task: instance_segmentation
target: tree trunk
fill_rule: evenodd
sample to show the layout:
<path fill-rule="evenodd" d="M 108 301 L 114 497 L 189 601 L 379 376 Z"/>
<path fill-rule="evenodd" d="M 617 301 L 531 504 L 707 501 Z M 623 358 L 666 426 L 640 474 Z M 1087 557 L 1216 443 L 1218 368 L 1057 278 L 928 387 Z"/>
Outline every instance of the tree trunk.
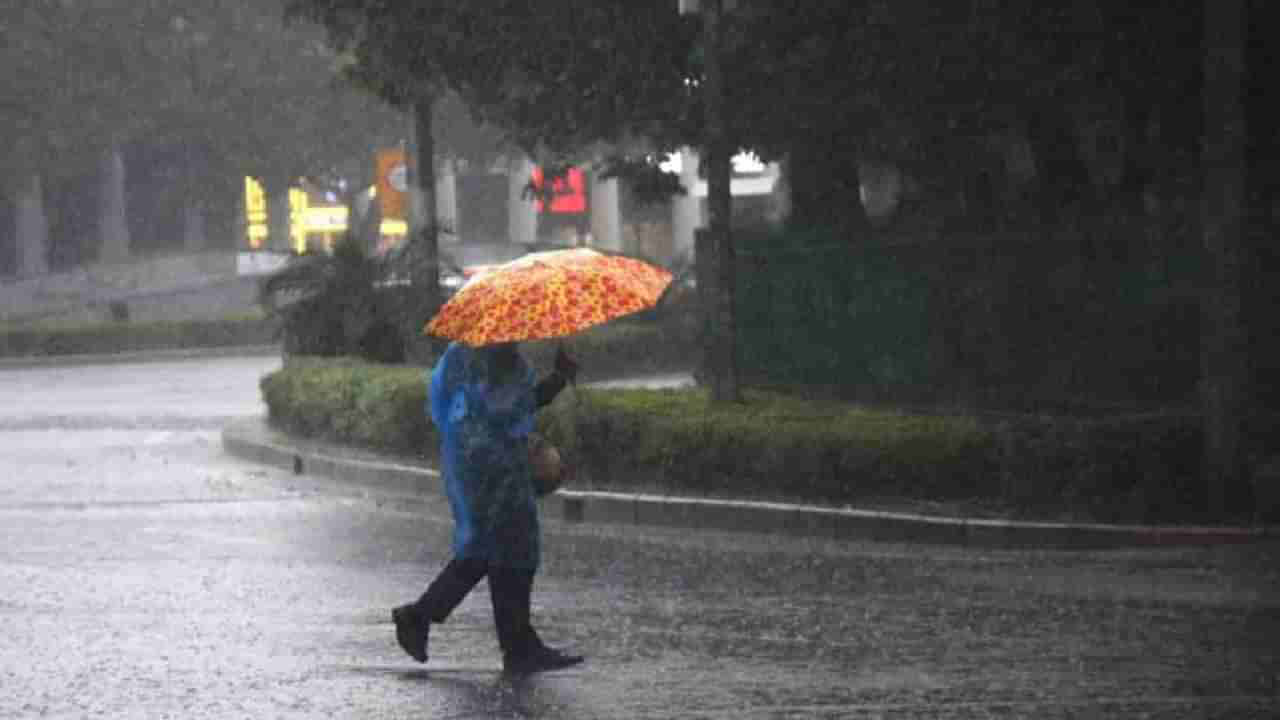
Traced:
<path fill-rule="evenodd" d="M 423 328 L 441 305 L 439 262 L 439 227 L 436 204 L 433 120 L 434 99 L 427 98 L 416 101 L 413 110 L 413 136 L 415 145 L 410 170 L 410 181 L 412 204 L 411 216 L 413 221 L 410 252 L 413 299 L 406 318 L 406 346 L 409 362 L 419 364 L 430 362 L 433 356 L 432 341 L 423 334 Z"/>
<path fill-rule="evenodd" d="M 368 196 L 365 190 L 358 185 L 345 195 L 344 203 L 348 210 L 349 226 L 348 232 L 360 245 L 365 252 L 371 256 L 377 254 L 380 238 L 380 230 L 382 218 L 380 204 Z"/>
<path fill-rule="evenodd" d="M 17 248 L 17 272 L 19 277 L 33 277 L 47 274 L 49 270 L 48 254 L 49 250 L 49 226 L 44 204 L 43 182 L 39 175 L 32 175 L 25 186 L 20 188 L 15 195 L 15 229 Z"/>
<path fill-rule="evenodd" d="M 1038 166 L 1038 181 L 1037 204 L 1041 222 L 1048 226 L 1077 224 L 1081 220 L 1084 201 L 1089 191 L 1089 175 L 1075 133 L 1071 118 L 1064 113 L 1058 105 L 1037 101 L 1030 111 L 1028 122 L 1028 135 Z"/>
<path fill-rule="evenodd" d="M 267 202 L 267 221 L 268 235 L 264 248 L 288 253 L 294 249 L 291 234 L 291 209 L 289 197 L 289 189 L 287 181 L 263 178 L 263 184 Z"/>
<path fill-rule="evenodd" d="M 830 228 L 838 232 L 859 233 L 865 231 L 870 224 L 861 201 L 861 183 L 858 154 L 847 131 L 841 130 L 844 136 L 823 138 L 823 134 L 836 131 L 818 128 L 815 132 L 802 134 L 790 148 L 785 168 L 787 188 L 789 192 L 789 214 L 794 224 Z"/>
<path fill-rule="evenodd" d="M 594 244 L 598 247 L 613 251 L 639 252 L 641 248 L 624 248 L 619 197 L 619 181 L 615 178 L 600 178 L 596 172 L 592 172 L 590 182 L 590 226 Z"/>
<path fill-rule="evenodd" d="M 204 251 L 207 246 L 207 233 L 204 208 L 202 201 L 198 198 L 189 196 L 184 200 L 183 209 L 183 233 L 184 249 L 189 253 L 198 253 Z"/>
<path fill-rule="evenodd" d="M 207 246 L 207 232 L 204 202 L 198 180 L 197 161 L 197 153 L 189 141 L 185 146 L 184 164 L 182 174 L 183 190 L 182 224 L 184 249 L 189 253 L 203 252 Z"/>
<path fill-rule="evenodd" d="M 440 233 L 452 236 L 455 242 L 460 239 L 460 231 L 457 197 L 457 164 L 455 159 L 451 157 L 444 157 L 436 166 L 437 177 L 434 185 L 436 194 L 435 204 L 437 211 L 437 221 Z"/>
<path fill-rule="evenodd" d="M 531 245 L 537 241 L 538 225 L 538 215 L 534 201 L 527 197 L 527 190 L 533 168 L 532 162 L 522 153 L 515 151 L 508 158 L 507 229 L 507 238 L 509 243 Z"/>
<path fill-rule="evenodd" d="M 731 149 L 725 129 L 725 90 L 720 57 L 721 52 L 723 0 L 703 0 L 704 46 L 706 54 L 705 102 L 705 155 L 707 163 L 708 198 L 708 235 L 714 258 L 716 280 L 711 299 L 714 320 L 708 340 L 705 376 L 711 387 L 711 399 L 716 402 L 735 402 L 741 400 L 736 353 L 736 324 L 735 311 L 736 287 L 736 264 L 731 225 L 732 200 L 731 195 Z"/>
<path fill-rule="evenodd" d="M 1202 227 L 1204 244 L 1213 274 L 1202 300 L 1201 387 L 1205 443 L 1204 473 L 1211 509 L 1223 509 L 1230 493 L 1242 487 L 1245 471 L 1242 425 L 1246 414 L 1248 374 L 1247 339 L 1243 323 L 1243 214 L 1245 191 L 1244 45 L 1247 14 L 1245 0 L 1205 0 L 1204 117 Z"/>
<path fill-rule="evenodd" d="M 126 195 L 126 171 L 122 151 L 118 145 L 112 145 L 103 155 L 100 173 L 99 220 L 100 262 L 109 263 L 125 262 L 129 259 L 131 242 L 127 222 Z"/>

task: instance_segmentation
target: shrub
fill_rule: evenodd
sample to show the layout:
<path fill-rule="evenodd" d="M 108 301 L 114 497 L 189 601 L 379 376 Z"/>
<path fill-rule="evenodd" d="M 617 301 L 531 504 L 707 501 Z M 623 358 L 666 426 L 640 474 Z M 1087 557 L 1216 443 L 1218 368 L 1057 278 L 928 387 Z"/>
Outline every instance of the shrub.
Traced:
<path fill-rule="evenodd" d="M 253 316 L 245 316 L 211 320 L 173 322 L 121 323 L 82 325 L 67 325 L 0 332 L 0 356 L 16 357 L 79 354 L 104 354 L 153 350 L 234 347 L 272 344 L 278 331 L 278 324 L 272 320 Z"/>
<path fill-rule="evenodd" d="M 1096 418 L 1018 417 L 995 421 L 968 416 L 902 412 L 797 398 L 749 388 L 744 405 L 713 405 L 702 390 L 606 390 L 579 388 L 567 392 L 539 416 L 540 429 L 578 470 L 574 487 L 764 498 L 842 504 L 879 496 L 980 500 L 1024 517 L 1122 522 L 1249 522 L 1259 493 L 1272 499 L 1274 488 L 1232 488 L 1226 515 L 1208 513 L 1198 470 L 1202 443 L 1199 418 L 1189 414 L 1151 414 Z M 375 365 L 351 359 L 325 360 L 296 359 L 261 382 L 272 423 L 293 432 L 421 458 L 434 457 L 439 439 L 425 415 L 426 390 L 422 368 Z M 1251 446 L 1273 448 L 1280 418 L 1270 415 L 1250 423 Z M 1263 471 L 1260 483 L 1274 478 Z"/>
<path fill-rule="evenodd" d="M 1252 455 L 1246 459 L 1246 471 L 1258 473 L 1258 477 L 1243 477 L 1238 485 L 1219 489 L 1226 505 L 1215 510 L 1201 470 L 1204 448 L 1201 416 L 1191 412 L 1165 412 L 1109 416 L 1100 418 L 1030 417 L 1002 423 L 997 428 L 997 460 L 1003 484 L 1003 494 L 1019 505 L 1039 509 L 1051 507 L 1068 510 L 1073 515 L 1103 521 L 1130 522 L 1222 522 L 1249 523 L 1268 510 L 1270 489 L 1259 486 L 1267 460 L 1275 451 L 1275 438 L 1280 436 L 1280 414 L 1257 413 L 1244 424 L 1244 443 Z"/>
<path fill-rule="evenodd" d="M 918 415 L 832 404 L 814 404 L 774 393 L 747 391 L 745 405 L 713 405 L 702 390 L 578 390 L 576 396 L 557 404 L 545 418 L 546 433 L 584 473 L 583 480 L 597 486 L 629 485 L 638 476 L 666 491 L 775 497 L 840 503 L 874 495 L 966 497 L 987 492 L 989 433 L 971 418 Z"/>
<path fill-rule="evenodd" d="M 335 246 L 333 253 L 312 253 L 296 258 L 284 269 L 268 278 L 262 289 L 263 303 L 274 308 L 273 315 L 280 318 L 286 354 L 332 357 L 351 355 L 382 362 L 402 362 L 406 355 L 401 333 L 403 294 L 384 286 L 389 270 L 378 259 L 369 257 L 357 241 L 348 235 Z"/>
<path fill-rule="evenodd" d="M 746 495 L 844 503 L 869 494 L 968 496 L 982 491 L 990 435 L 971 419 L 921 416 L 837 406 L 820 407 L 771 393 L 750 393 L 747 406 L 712 406 L 702 391 L 611 391 L 572 389 L 540 415 L 541 428 L 583 472 L 578 479 L 592 485 L 624 488 L 659 484 L 669 492 Z M 295 361 L 261 381 L 270 421 L 283 429 L 308 436 L 355 443 L 414 457 L 432 457 L 438 438 L 425 416 L 425 381 L 421 369 L 374 365 L 345 358 L 339 362 Z"/>
<path fill-rule="evenodd" d="M 351 358 L 323 361 L 305 359 L 292 361 L 284 368 L 264 377 L 260 385 L 270 422 L 288 431 L 305 436 L 358 444 L 403 455 L 431 457 L 439 440 L 424 413 L 426 397 L 423 369 L 375 365 Z"/>

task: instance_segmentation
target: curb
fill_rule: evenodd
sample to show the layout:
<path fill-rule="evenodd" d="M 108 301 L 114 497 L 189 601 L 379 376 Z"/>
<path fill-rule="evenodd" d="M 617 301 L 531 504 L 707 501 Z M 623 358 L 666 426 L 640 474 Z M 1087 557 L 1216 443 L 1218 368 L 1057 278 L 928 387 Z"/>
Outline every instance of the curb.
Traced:
<path fill-rule="evenodd" d="M 596 523 L 761 533 L 834 541 L 887 541 L 997 549 L 1099 549 L 1133 547 L 1239 544 L 1280 540 L 1280 527 L 1158 526 L 1013 521 L 948 517 L 792 504 L 592 491 L 561 490 L 545 502 L 548 510 L 565 523 Z M 224 451 L 236 457 L 300 473 L 305 472 L 402 493 L 443 497 L 438 471 L 426 465 L 411 465 L 380 459 L 342 457 L 333 453 L 330 446 L 292 437 L 269 427 L 262 418 L 252 418 L 226 425 L 221 434 Z"/>
<path fill-rule="evenodd" d="M 147 362 L 154 362 L 200 358 L 282 356 L 282 346 L 278 344 L 268 345 L 236 346 L 158 350 L 134 351 L 120 353 L 31 356 L 0 358 L 0 369 L 14 369 Z"/>
<path fill-rule="evenodd" d="M 233 456 L 266 465 L 292 471 L 296 474 L 309 473 L 404 494 L 444 497 L 438 470 L 424 465 L 411 465 L 385 460 L 370 460 L 340 456 L 327 451 L 319 444 L 303 442 L 271 429 L 262 419 L 256 419 L 232 422 L 222 430 L 221 438 L 224 451 Z"/>

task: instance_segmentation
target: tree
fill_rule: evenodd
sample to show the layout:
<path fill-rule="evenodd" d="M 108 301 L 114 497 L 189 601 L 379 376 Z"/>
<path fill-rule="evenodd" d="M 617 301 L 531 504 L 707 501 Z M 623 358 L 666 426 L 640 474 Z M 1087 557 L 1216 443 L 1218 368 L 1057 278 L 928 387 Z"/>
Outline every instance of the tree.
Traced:
<path fill-rule="evenodd" d="M 395 319 L 400 312 L 401 296 L 382 287 L 390 269 L 380 259 L 369 256 L 363 245 L 349 234 L 337 243 L 332 254 L 312 253 L 299 258 L 268 278 L 262 287 L 262 298 L 280 320 L 286 354 L 332 357 L 353 355 L 380 362 L 404 362 L 404 349 Z"/>
<path fill-rule="evenodd" d="M 216 178 L 255 176 L 263 181 L 274 204 L 274 244 L 288 248 L 286 190 L 301 177 L 309 177 L 323 184 L 346 180 L 350 189 L 371 184 L 374 149 L 396 143 L 405 136 L 404 117 L 373 97 L 338 80 L 341 59 L 329 49 L 319 28 L 286 24 L 276 8 L 249 0 L 224 0 L 185 6 L 173 15 L 171 53 L 179 81 L 175 99 L 161 119 L 167 141 L 185 148 L 186 154 L 216 159 L 200 174 L 190 165 L 181 186 L 189 204 L 200 201 L 200 188 Z"/>
<path fill-rule="evenodd" d="M 697 24 L 680 19 L 674 4 L 572 1 L 538 4 L 501 0 L 476 3 L 429 2 L 384 3 L 367 0 L 285 0 L 290 12 L 323 23 L 336 46 L 350 57 L 349 76 L 400 107 L 455 91 L 483 125 L 500 129 L 508 142 L 550 165 L 569 157 L 578 157 L 603 144 L 671 149 L 697 133 L 696 117 L 688 104 L 689 54 Z"/>
<path fill-rule="evenodd" d="M 143 26 L 135 12 L 127 11 L 111 17 L 101 17 L 93 7 L 50 0 L 36 0 L 24 7 L 0 6 L 0 24 L 4 37 L 0 58 L 7 70 L 8 85 L 0 113 L 12 139 L 0 152 L 0 184 L 18 209 L 15 231 L 22 274 L 40 274 L 48 268 L 48 227 L 44 206 L 44 189 L 49 178 L 96 170 L 97 158 L 110 154 L 122 136 L 139 126 L 121 97 L 146 86 L 147 77 L 129 62 L 130 55 L 114 51 L 137 42 Z M 107 42 L 86 30 L 106 31 Z"/>
<path fill-rule="evenodd" d="M 161 191 L 147 206 L 182 205 L 187 248 L 198 250 L 210 197 L 222 197 L 231 205 L 244 174 L 268 179 L 278 198 L 297 177 L 370 179 L 373 149 L 404 137 L 402 116 L 373 97 L 337 80 L 338 60 L 318 28 L 286 28 L 277 7 L 247 0 L 220 0 L 198 3 L 163 0 L 70 3 L 59 0 L 35 0 L 24 7 L 0 6 L 0 24 L 6 37 L 0 54 L 13 81 L 0 115 L 18 139 L 0 150 L 1 182 L 19 207 L 21 257 L 44 256 L 35 216 L 43 186 L 32 175 L 70 177 L 107 170 L 104 196 L 112 200 L 99 224 L 110 229 L 107 255 L 123 256 L 129 244 L 121 200 L 126 150 L 146 146 L 173 166 Z"/>

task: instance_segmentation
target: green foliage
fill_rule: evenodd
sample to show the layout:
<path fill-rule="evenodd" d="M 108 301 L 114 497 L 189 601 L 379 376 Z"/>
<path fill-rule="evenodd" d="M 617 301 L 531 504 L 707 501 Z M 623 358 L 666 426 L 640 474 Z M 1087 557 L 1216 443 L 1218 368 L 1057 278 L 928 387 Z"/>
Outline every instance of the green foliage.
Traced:
<path fill-rule="evenodd" d="M 403 454 L 424 453 L 425 368 L 381 366 L 355 357 L 322 357 L 291 356 L 285 368 L 264 378 L 262 388 L 272 421 L 297 433 L 365 444 Z M 582 379 L 600 378 L 689 369 L 690 339 L 657 325 L 618 323 L 583 333 L 569 341 L 570 352 L 583 368 Z M 521 352 L 545 374 L 551 367 L 557 341 L 525 343 Z M 434 449 L 434 439 L 425 446 Z"/>
<path fill-rule="evenodd" d="M 659 205 L 668 202 L 672 197 L 688 195 L 688 189 L 682 185 L 678 176 L 672 173 L 664 171 L 650 162 L 633 158 L 614 156 L 605 160 L 601 167 L 601 179 L 620 178 L 626 182 L 637 204 L 641 206 Z"/>
<path fill-rule="evenodd" d="M 654 154 L 686 144 L 700 132 L 690 102 L 688 54 L 697 30 L 695 22 L 676 14 L 674 4 L 581 0 L 543 4 L 499 0 L 483 3 L 428 2 L 388 3 L 363 0 L 285 0 L 288 13 L 322 24 L 346 61 L 345 74 L 399 108 L 456 97 L 470 109 L 474 121 L 501 134 L 504 145 L 518 147 L 548 166 L 569 161 L 594 161 L 603 148 L 651 166 Z M 645 196 L 674 189 L 674 177 L 624 163 L 612 169 L 637 180 Z"/>
<path fill-rule="evenodd" d="M 214 3 L 185 3 L 174 15 L 182 20 L 179 31 L 170 32 L 176 43 L 170 82 L 177 85 L 171 102 L 155 118 L 165 135 L 190 142 L 194 133 L 218 161 L 215 171 L 237 179 L 246 174 L 263 179 L 272 192 L 304 175 L 321 181 L 342 176 L 361 186 L 373 181 L 372 150 L 401 142 L 406 132 L 404 117 L 368 93 L 341 82 L 338 71 L 340 59 L 325 43 L 324 33 L 317 28 L 284 22 L 279 4 L 247 0 Z"/>
<path fill-rule="evenodd" d="M 1188 413 L 1151 413 L 1090 419 L 1063 417 L 1022 418 L 1000 423 L 996 430 L 998 463 L 1003 495 L 1019 505 L 1044 512 L 1054 508 L 1099 521 L 1157 523 L 1171 520 L 1210 523 L 1223 520 L 1210 509 L 1210 494 L 1202 478 L 1201 468 L 1204 449 L 1201 417 Z M 1233 520 L 1247 522 L 1253 507 L 1254 490 L 1243 483 L 1227 489 L 1228 506 L 1225 510 Z M 1274 418 L 1267 427 L 1274 431 Z"/>
<path fill-rule="evenodd" d="M 983 493 L 990 435 L 971 418 L 915 415 L 843 405 L 808 402 L 774 393 L 747 391 L 744 404 L 711 403 L 705 391 L 582 390 L 556 408 L 546 417 L 547 433 L 593 483 L 608 488 L 616 479 L 646 476 L 664 492 L 761 496 L 838 503 L 877 495 L 965 497 Z"/>
<path fill-rule="evenodd" d="M 401 362 L 405 356 L 402 336 L 401 299 L 383 286 L 390 273 L 381 261 L 368 255 L 353 237 L 347 236 L 335 246 L 333 254 L 313 253 L 296 258 L 284 269 L 268 278 L 262 291 L 265 304 L 276 308 L 273 314 L 280 318 L 286 354 L 330 356 L 356 355 L 384 362 Z"/>
<path fill-rule="evenodd" d="M 285 368 L 262 378 L 261 387 L 270 420 L 281 427 L 301 435 L 344 441 L 407 455 L 434 456 L 438 443 L 433 426 L 425 419 L 426 392 L 423 370 L 418 368 L 377 366 L 353 359 L 323 362 L 293 361 Z"/>
<path fill-rule="evenodd" d="M 847 500 L 870 493 L 967 495 L 981 477 L 989 435 L 971 419 L 916 416 L 831 405 L 823 407 L 768 393 L 750 393 L 748 405 L 731 407 L 710 404 L 702 391 L 609 391 L 570 389 L 541 416 L 541 427 L 574 462 L 607 486 L 611 478 L 662 477 L 672 492 L 727 492 L 832 501 Z M 381 366 L 347 360 L 293 362 L 262 380 L 263 395 L 272 423 L 298 434 L 360 444 L 408 455 L 430 455 L 438 441 L 425 419 L 425 380 L 422 369 Z M 789 478 L 785 488 L 776 483 L 780 476 Z"/>
<path fill-rule="evenodd" d="M 0 43 L 0 64 L 5 68 L 6 86 L 4 102 L 0 102 L 0 121 L 11 140 L 0 147 L 0 185 L 23 180 L 35 171 L 56 176 L 93 168 L 98 153 L 120 139 L 147 130 L 147 117 L 133 106 L 155 100 L 164 90 L 157 84 L 156 45 L 145 40 L 164 26 L 153 6 L 159 1 L 118 3 L 116 8 L 103 8 L 100 3 L 78 3 L 55 0 L 34 0 L 22 4 L 7 3 L 0 7 L 0 28 L 5 42 Z"/>
<path fill-rule="evenodd" d="M 13 357 L 119 353 L 139 351 L 249 346 L 270 344 L 278 330 L 275 321 L 254 316 L 208 321 L 95 324 L 91 325 L 55 325 L 26 329 L 0 330 L 0 356 Z"/>
<path fill-rule="evenodd" d="M 975 500 L 1004 514 L 1041 519 L 1128 522 L 1207 522 L 1248 520 L 1255 491 L 1247 487 L 1231 488 L 1229 518 L 1204 514 L 1205 487 L 1197 474 L 1203 444 L 1198 415 L 1171 413 L 1084 418 L 1009 416 L 989 420 L 981 416 L 899 411 L 748 389 L 745 404 L 711 403 L 703 390 L 611 390 L 571 388 L 540 414 L 539 428 L 577 471 L 571 488 L 737 497 L 843 504 L 890 497 L 936 500 Z M 363 445 L 402 455 L 433 457 L 439 441 L 426 417 L 424 369 L 382 366 L 342 359 L 296 359 L 261 382 L 272 423 L 298 434 Z M 1280 415 L 1252 421 L 1249 433 L 1263 439 L 1280 431 Z"/>
<path fill-rule="evenodd" d="M 335 45 L 351 59 L 350 74 L 394 104 L 406 106 L 423 97 L 436 97 L 447 89 L 456 91 L 483 121 L 507 131 L 516 144 L 530 151 L 548 149 L 551 155 L 576 150 L 597 141 L 616 141 L 628 135 L 655 139 L 670 135 L 671 106 L 685 98 L 685 66 L 694 27 L 677 14 L 673 5 L 575 0 L 546 4 L 499 0 L 483 3 L 426 2 L 390 3 L 361 0 L 287 0 L 285 6 L 294 14 L 322 23 Z"/>
<path fill-rule="evenodd" d="M 303 25 L 286 27 L 278 4 L 247 0 L 194 3 L 171 0 L 112 0 L 94 3 L 36 0 L 0 8 L 0 60 L 10 84 L 0 108 L 0 122 L 15 140 L 0 149 L 0 184 L 25 180 L 32 172 L 54 177 L 94 173 L 100 150 L 139 141 L 180 153 L 182 148 L 198 149 L 205 161 L 184 166 L 183 195 L 248 175 L 290 182 L 302 175 L 372 177 L 371 149 L 400 140 L 405 131 L 399 114 L 367 94 L 337 82 L 337 56 L 325 46 L 323 31 Z"/>
<path fill-rule="evenodd" d="M 803 3 L 745 2 L 725 20 L 724 66 L 730 142 L 771 159 L 789 156 L 794 211 L 807 222 L 826 221 L 850 227 L 860 221 L 859 165 L 867 160 L 895 163 L 922 187 L 916 190 L 942 206 L 959 193 L 972 195 L 974 179 L 984 174 L 1004 186 L 1008 160 L 1002 139 L 1019 138 L 1031 144 L 1036 177 L 1020 199 L 1002 192 L 1000 214 L 1011 221 L 1042 212 L 1048 222 L 1087 220 L 1109 206 L 1130 207 L 1153 175 L 1167 171 L 1184 179 L 1196 173 L 1197 114 L 1175 111 L 1198 90 L 1202 2 L 1185 0 L 1140 9 L 1052 0 L 1045 3 L 811 0 Z M 286 0 L 291 11 L 324 24 L 359 82 L 399 105 L 453 90 L 485 121 L 541 161 L 594 159 L 605 142 L 630 175 L 636 164 L 652 165 L 664 150 L 703 143 L 700 80 L 703 73 L 700 20 L 677 14 L 676 3 L 597 0 L 387 3 L 374 0 Z M 1107 181 L 1110 192 L 1097 192 L 1090 138 L 1113 140 L 1120 146 L 1121 177 Z M 636 173 L 644 195 L 671 190 L 674 178 Z"/>

